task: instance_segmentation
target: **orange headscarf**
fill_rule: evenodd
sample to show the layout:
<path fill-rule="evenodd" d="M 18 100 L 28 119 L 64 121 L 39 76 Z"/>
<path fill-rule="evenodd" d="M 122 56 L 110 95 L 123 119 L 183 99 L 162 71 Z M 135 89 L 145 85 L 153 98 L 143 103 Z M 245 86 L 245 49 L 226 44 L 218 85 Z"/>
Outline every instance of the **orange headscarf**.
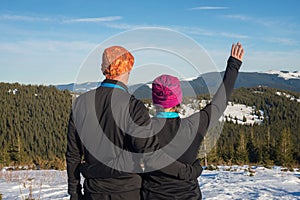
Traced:
<path fill-rule="evenodd" d="M 106 49 L 105 48 L 102 58 L 102 71 L 104 75 L 105 75 L 107 79 L 111 79 L 131 70 L 133 66 L 134 62 L 134 58 L 130 52 L 124 48 L 120 46 L 112 46 Z"/>

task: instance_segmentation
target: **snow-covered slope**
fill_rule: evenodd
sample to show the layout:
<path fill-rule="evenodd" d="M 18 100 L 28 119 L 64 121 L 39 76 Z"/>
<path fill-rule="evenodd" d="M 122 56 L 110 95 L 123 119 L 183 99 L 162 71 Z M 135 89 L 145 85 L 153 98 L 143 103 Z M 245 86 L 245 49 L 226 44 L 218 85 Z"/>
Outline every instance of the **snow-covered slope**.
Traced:
<path fill-rule="evenodd" d="M 260 110 L 258 112 L 260 113 L 255 113 L 255 108 L 253 105 L 252 107 L 241 104 L 237 104 L 230 102 L 229 103 L 224 113 L 225 117 L 225 120 L 227 117 L 227 120 L 232 121 L 239 124 L 251 124 L 251 125 L 255 123 L 260 124 L 263 122 L 264 116 L 263 118 L 264 112 Z"/>
<path fill-rule="evenodd" d="M 280 77 L 281 77 L 285 79 L 285 80 L 294 79 L 300 79 L 300 71 L 289 72 L 287 71 L 281 71 L 269 70 L 271 71 L 264 72 L 262 73 L 273 74 L 277 74 L 279 78 Z"/>
<path fill-rule="evenodd" d="M 232 121 L 232 122 L 244 125 L 252 125 L 255 123 L 260 125 L 263 121 L 264 117 L 264 112 L 260 110 L 258 111 L 257 112 L 254 106 L 247 106 L 242 104 L 238 104 L 231 102 L 229 102 L 227 107 L 224 113 L 224 117 L 219 120 L 225 120 Z M 183 104 L 181 106 L 180 115 L 181 119 L 189 116 L 199 111 L 199 108 L 202 108 L 209 102 L 205 100 L 200 101 L 195 99 L 193 100 L 191 99 L 189 103 Z M 151 114 L 152 117 L 154 112 L 155 114 L 155 107 L 152 105 L 149 107 L 149 105 L 145 105 L 149 108 Z"/>
<path fill-rule="evenodd" d="M 199 77 L 190 77 L 188 78 L 180 79 L 180 81 L 192 81 L 198 78 Z"/>
<path fill-rule="evenodd" d="M 300 98 L 298 98 L 292 95 L 288 94 L 284 92 L 280 92 L 278 91 L 277 90 L 276 95 L 280 96 L 284 96 L 292 101 L 296 101 L 300 103 Z"/>

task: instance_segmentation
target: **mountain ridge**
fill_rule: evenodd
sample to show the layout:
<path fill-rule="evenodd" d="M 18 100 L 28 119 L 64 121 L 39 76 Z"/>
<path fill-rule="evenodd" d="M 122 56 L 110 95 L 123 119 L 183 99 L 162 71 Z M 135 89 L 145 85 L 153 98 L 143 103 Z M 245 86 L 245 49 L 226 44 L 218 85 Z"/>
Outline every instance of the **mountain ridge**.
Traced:
<path fill-rule="evenodd" d="M 265 72 L 239 72 L 239 74 L 235 85 L 235 89 L 243 87 L 254 87 L 261 86 L 273 88 L 278 89 L 300 92 L 300 71 L 289 72 L 285 71 L 269 71 Z M 195 96 L 201 94 L 208 94 L 209 92 L 213 92 L 217 89 L 220 82 L 215 80 L 220 80 L 220 73 L 222 77 L 225 72 L 209 72 L 211 73 L 206 73 L 198 77 L 190 78 L 185 79 L 181 80 L 181 85 L 183 92 L 183 96 Z M 55 85 L 60 90 L 68 90 L 73 92 L 82 93 L 86 92 L 97 87 L 99 83 L 93 82 L 86 82 L 88 83 L 76 84 L 72 83 L 63 85 Z M 134 94 L 138 98 L 151 98 L 151 84 L 147 83 L 143 84 L 135 84 L 129 86 L 129 92 Z"/>

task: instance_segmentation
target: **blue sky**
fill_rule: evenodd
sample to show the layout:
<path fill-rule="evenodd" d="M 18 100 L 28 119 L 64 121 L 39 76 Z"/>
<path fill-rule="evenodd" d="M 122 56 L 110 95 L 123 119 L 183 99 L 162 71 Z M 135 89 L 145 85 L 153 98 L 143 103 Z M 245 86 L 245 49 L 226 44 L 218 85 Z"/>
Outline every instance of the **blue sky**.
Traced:
<path fill-rule="evenodd" d="M 0 82 L 15 82 L 37 84 L 54 84 L 74 82 L 79 73 L 81 65 L 93 49 L 100 43 L 117 34 L 140 27 L 161 27 L 177 31 L 193 39 L 205 49 L 212 59 L 219 71 L 224 70 L 231 43 L 239 41 L 243 43 L 246 53 L 242 71 L 253 71 L 286 70 L 293 71 L 300 70 L 300 16 L 299 12 L 300 0 L 266 0 L 262 1 L 254 0 L 191 0 L 181 1 L 177 0 L 169 1 L 92 1 L 46 0 L 42 1 L 36 0 L 0 0 Z M 137 76 L 142 80 L 145 75 L 141 69 Z M 170 38 L 162 38 L 163 41 Z"/>

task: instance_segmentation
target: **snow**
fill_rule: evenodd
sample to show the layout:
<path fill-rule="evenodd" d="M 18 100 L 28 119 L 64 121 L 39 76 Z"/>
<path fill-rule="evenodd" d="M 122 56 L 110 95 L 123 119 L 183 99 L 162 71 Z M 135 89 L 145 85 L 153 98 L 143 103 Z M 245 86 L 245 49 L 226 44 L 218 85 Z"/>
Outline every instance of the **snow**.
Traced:
<path fill-rule="evenodd" d="M 219 120 L 226 120 L 226 118 L 226 116 L 229 121 L 234 121 L 232 122 L 244 125 L 253 125 L 254 123 L 259 124 L 263 123 L 264 116 L 263 118 L 264 112 L 261 110 L 259 110 L 260 116 L 258 116 L 255 112 L 255 107 L 253 106 L 247 106 L 243 104 L 240 104 L 229 102 L 225 111 L 224 110 L 224 115 L 225 117 L 223 117 Z M 198 101 L 200 100 L 190 99 L 190 103 L 186 104 L 181 104 L 181 109 L 179 114 L 181 118 L 184 118 L 189 116 L 199 111 L 199 108 L 203 108 L 209 102 L 205 100 Z M 154 107 L 150 107 L 150 110 L 155 108 Z M 244 116 L 246 119 L 246 121 L 243 121 Z"/>
<path fill-rule="evenodd" d="M 9 88 L 8 93 L 13 93 L 11 94 L 16 95 L 18 91 L 18 89 L 10 89 Z"/>
<path fill-rule="evenodd" d="M 80 88 L 76 88 L 75 91 L 89 91 L 91 89 L 82 87 Z"/>
<path fill-rule="evenodd" d="M 276 94 L 276 95 L 281 96 L 283 95 L 284 96 L 292 101 L 296 101 L 300 103 L 300 98 L 296 98 L 296 97 L 289 94 L 285 94 L 287 93 L 277 91 Z"/>
<path fill-rule="evenodd" d="M 264 116 L 263 118 L 264 112 L 261 110 L 259 110 L 260 114 L 260 118 L 258 115 L 254 114 L 255 112 L 255 107 L 247 106 L 243 104 L 238 104 L 230 102 L 229 102 L 227 107 L 225 111 L 224 110 L 224 115 L 227 116 L 228 120 L 231 121 L 236 122 L 235 118 L 237 118 L 237 123 L 242 125 L 249 124 L 253 125 L 255 123 L 260 124 L 263 122 Z M 243 121 L 244 116 L 246 119 L 246 121 Z"/>
<path fill-rule="evenodd" d="M 187 117 L 195 113 L 195 111 L 196 113 L 198 109 L 193 108 L 191 104 L 186 104 L 188 105 L 182 104 L 181 107 L 181 112 L 179 114 L 180 117 L 183 118 Z"/>
<path fill-rule="evenodd" d="M 203 197 L 203 199 L 211 200 L 244 199 L 277 199 L 292 200 L 300 199 L 300 172 L 283 172 L 281 167 L 273 167 L 271 170 L 261 166 L 245 166 L 218 166 L 218 169 L 213 171 L 204 170 L 202 176 L 198 178 Z M 46 170 L 25 170 L 21 171 L 2 171 L 0 174 L 0 193 L 2 193 L 3 200 L 9 200 L 13 199 L 20 200 L 28 197 L 30 184 L 32 189 L 33 198 L 47 200 L 65 200 L 69 199 L 69 195 L 67 193 L 67 175 L 66 171 Z M 254 176 L 250 176 L 249 168 L 253 175 Z"/>
<path fill-rule="evenodd" d="M 300 71 L 288 72 L 284 71 L 280 71 L 270 70 L 271 71 L 263 72 L 261 73 L 273 74 L 277 74 L 279 78 L 280 77 L 281 77 L 285 79 L 285 80 L 294 79 L 300 79 Z"/>
<path fill-rule="evenodd" d="M 148 84 L 146 84 L 151 90 L 152 88 L 152 83 Z"/>
<path fill-rule="evenodd" d="M 69 199 L 69 195 L 67 193 L 67 175 L 66 171 L 46 170 L 28 170 L 12 171 L 8 171 L 2 170 L 0 173 L 0 191 L 3 200 L 8 200 L 12 199 L 21 200 L 27 198 L 29 194 L 30 186 L 32 189 L 32 197 L 36 199 L 47 199 L 45 200 L 56 199 L 65 200 Z"/>
<path fill-rule="evenodd" d="M 198 78 L 199 77 L 190 77 L 188 78 L 180 79 L 180 81 L 192 81 Z"/>
<path fill-rule="evenodd" d="M 216 200 L 223 199 L 221 200 L 232 199 L 286 199 L 293 200 L 300 199 L 300 185 L 299 172 L 283 172 L 275 168 L 273 169 L 268 169 L 261 167 L 251 168 L 251 171 L 253 171 L 254 176 L 249 176 L 249 172 L 247 167 L 238 167 L 232 171 L 227 171 L 225 167 L 217 171 L 204 171 L 202 175 L 199 179 L 199 184 L 201 188 L 204 199 Z"/>

